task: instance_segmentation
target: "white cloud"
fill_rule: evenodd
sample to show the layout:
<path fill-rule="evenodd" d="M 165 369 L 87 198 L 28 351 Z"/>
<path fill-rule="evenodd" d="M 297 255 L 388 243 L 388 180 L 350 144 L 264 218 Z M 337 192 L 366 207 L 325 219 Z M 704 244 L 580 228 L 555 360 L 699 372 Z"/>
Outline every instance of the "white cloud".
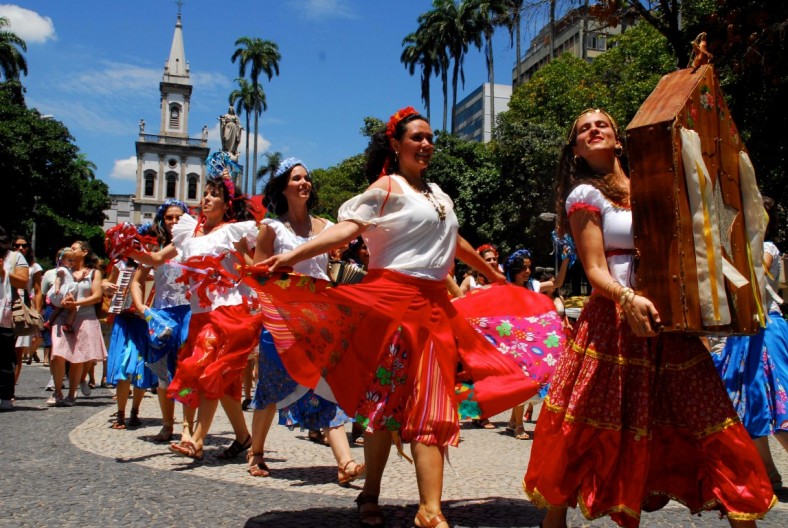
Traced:
<path fill-rule="evenodd" d="M 119 180 L 134 181 L 136 180 L 137 166 L 137 160 L 136 156 L 131 156 L 125 159 L 115 160 L 114 163 L 110 178 Z"/>
<path fill-rule="evenodd" d="M 103 69 L 82 72 L 63 79 L 60 84 L 62 90 L 79 93 L 91 93 L 116 97 L 120 93 L 137 93 L 151 90 L 151 87 L 156 87 L 161 79 L 161 70 L 136 66 L 122 63 L 105 61 Z"/>
<path fill-rule="evenodd" d="M 127 122 L 116 118 L 114 109 L 109 106 L 92 103 L 88 104 L 79 101 L 59 99 L 50 99 L 45 101 L 31 100 L 31 106 L 37 107 L 41 113 L 54 115 L 56 119 L 68 124 L 69 127 L 76 125 L 93 134 L 127 135 L 137 132 L 136 122 Z"/>
<path fill-rule="evenodd" d="M 192 82 L 194 86 L 210 90 L 216 89 L 227 90 L 233 85 L 230 79 L 221 73 L 209 72 L 192 72 L 190 74 Z"/>
<path fill-rule="evenodd" d="M 0 4 L 0 16 L 7 18 L 10 24 L 6 28 L 14 33 L 28 44 L 35 43 L 44 43 L 48 40 L 57 40 L 52 19 L 49 17 L 43 17 L 34 11 L 29 10 L 12 4 Z"/>
<path fill-rule="evenodd" d="M 348 4 L 347 0 L 295 0 L 292 4 L 305 18 L 314 20 L 319 19 L 336 18 L 353 19 L 357 19 L 358 15 Z"/>

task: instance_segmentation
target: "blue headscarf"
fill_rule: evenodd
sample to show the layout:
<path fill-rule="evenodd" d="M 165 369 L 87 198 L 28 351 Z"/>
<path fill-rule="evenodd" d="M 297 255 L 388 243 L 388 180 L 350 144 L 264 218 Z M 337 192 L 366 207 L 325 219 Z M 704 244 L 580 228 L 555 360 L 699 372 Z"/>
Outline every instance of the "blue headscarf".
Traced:
<path fill-rule="evenodd" d="M 517 260 L 531 259 L 531 252 L 527 249 L 519 249 L 514 252 L 508 257 L 504 266 L 505 273 L 506 277 L 509 282 L 514 282 L 512 273 L 511 272 L 512 267 Z"/>

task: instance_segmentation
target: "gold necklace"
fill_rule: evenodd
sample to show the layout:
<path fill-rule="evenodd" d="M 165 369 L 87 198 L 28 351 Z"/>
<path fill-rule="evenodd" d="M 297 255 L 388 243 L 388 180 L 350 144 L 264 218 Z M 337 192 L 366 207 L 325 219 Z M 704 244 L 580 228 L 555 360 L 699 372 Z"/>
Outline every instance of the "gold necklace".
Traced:
<path fill-rule="evenodd" d="M 424 182 L 425 189 L 421 190 L 417 189 L 409 179 L 403 176 L 402 176 L 411 188 L 415 191 L 420 193 L 428 200 L 435 210 L 441 222 L 445 221 L 446 215 L 445 206 L 441 203 L 434 197 L 430 187 L 428 183 Z"/>
<path fill-rule="evenodd" d="M 434 197 L 432 192 L 428 184 L 424 190 L 420 191 L 421 194 L 427 198 L 427 199 L 432 205 L 438 215 L 440 221 L 442 222 L 446 220 L 446 215 L 445 206 L 441 203 Z"/>

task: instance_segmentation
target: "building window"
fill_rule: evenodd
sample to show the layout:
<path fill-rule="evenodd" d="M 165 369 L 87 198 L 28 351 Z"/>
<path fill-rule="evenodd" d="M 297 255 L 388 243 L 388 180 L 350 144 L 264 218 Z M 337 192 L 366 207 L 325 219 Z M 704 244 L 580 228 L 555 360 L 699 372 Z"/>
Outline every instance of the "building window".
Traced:
<path fill-rule="evenodd" d="M 587 48 L 592 50 L 605 51 L 606 49 L 606 34 L 588 34 L 587 37 Z"/>
<path fill-rule="evenodd" d="M 193 174 L 189 174 L 188 179 L 187 200 L 197 200 L 197 190 L 198 176 Z"/>
<path fill-rule="evenodd" d="M 155 176 L 156 176 L 155 172 L 150 171 L 145 173 L 144 180 L 144 196 L 149 197 L 154 197 L 155 181 Z"/>
<path fill-rule="evenodd" d="M 168 172 L 166 176 L 166 198 L 175 198 L 176 194 L 176 190 L 177 174 L 172 172 Z"/>
<path fill-rule="evenodd" d="M 172 104 L 170 107 L 170 115 L 169 122 L 170 128 L 176 129 L 180 129 L 180 117 L 181 109 L 180 105 L 176 104 Z"/>

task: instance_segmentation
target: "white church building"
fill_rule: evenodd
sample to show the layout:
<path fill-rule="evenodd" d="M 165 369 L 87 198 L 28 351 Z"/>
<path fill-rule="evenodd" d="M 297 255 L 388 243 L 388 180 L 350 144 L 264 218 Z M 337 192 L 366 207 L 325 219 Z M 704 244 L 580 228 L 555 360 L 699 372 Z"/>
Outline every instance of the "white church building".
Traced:
<path fill-rule="evenodd" d="M 195 207 L 199 205 L 205 183 L 206 170 L 204 162 L 209 153 L 207 127 L 203 127 L 200 138 L 189 137 L 189 113 L 193 86 L 190 77 L 189 65 L 185 57 L 181 16 L 179 12 L 169 57 L 165 64 L 162 80 L 159 85 L 161 95 L 159 129 L 157 134 L 146 132 L 146 123 L 141 119 L 138 138 L 135 144 L 137 162 L 135 195 L 110 195 L 112 207 L 104 212 L 107 217 L 103 226 L 105 230 L 122 222 L 143 223 L 152 221 L 158 206 L 168 198 L 175 198 Z"/>

